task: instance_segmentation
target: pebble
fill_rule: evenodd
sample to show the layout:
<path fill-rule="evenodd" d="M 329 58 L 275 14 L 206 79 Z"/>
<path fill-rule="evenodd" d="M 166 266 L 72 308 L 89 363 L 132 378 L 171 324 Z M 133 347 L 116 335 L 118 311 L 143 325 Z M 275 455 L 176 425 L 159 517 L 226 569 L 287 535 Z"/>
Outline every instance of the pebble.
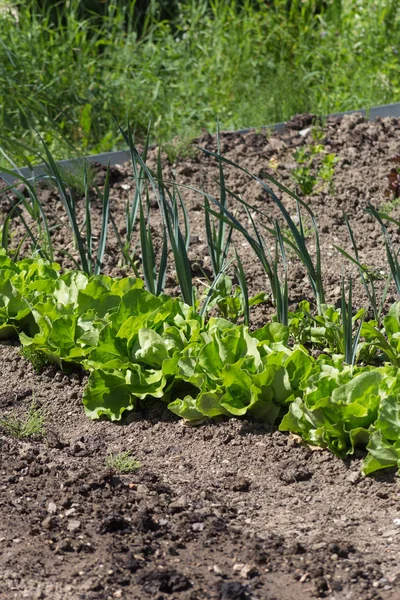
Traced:
<path fill-rule="evenodd" d="M 69 552 L 73 551 L 73 548 L 71 544 L 70 540 L 66 539 L 65 540 L 61 540 L 56 544 L 55 549 L 54 548 L 55 553 L 64 552 Z"/>
<path fill-rule="evenodd" d="M 57 510 L 57 507 L 55 503 L 53 502 L 49 502 L 47 509 L 47 512 L 51 514 L 56 514 Z"/>
<path fill-rule="evenodd" d="M 213 565 L 213 569 L 212 567 L 213 572 L 217 574 L 218 575 L 222 575 L 222 571 L 220 567 L 217 565 Z"/>
<path fill-rule="evenodd" d="M 357 472 L 350 472 L 346 478 L 347 481 L 351 483 L 357 483 L 360 479 L 360 474 Z"/>
<path fill-rule="evenodd" d="M 73 532 L 79 530 L 81 526 L 81 522 L 77 520 L 72 520 L 68 523 L 67 527 L 68 531 Z"/>
<path fill-rule="evenodd" d="M 44 529 L 48 529 L 49 530 L 53 529 L 56 523 L 54 517 L 52 516 L 48 516 L 43 520 L 41 524 Z"/>
<path fill-rule="evenodd" d="M 282 150 L 286 147 L 285 143 L 281 140 L 276 138 L 270 138 L 265 148 L 265 151 L 278 151 Z"/>
<path fill-rule="evenodd" d="M 259 573 L 258 569 L 253 565 L 245 564 L 240 571 L 240 576 L 244 578 L 249 579 L 257 576 Z"/>
<path fill-rule="evenodd" d="M 192 530 L 195 531 L 203 531 L 205 526 L 204 523 L 198 522 L 192 524 Z"/>

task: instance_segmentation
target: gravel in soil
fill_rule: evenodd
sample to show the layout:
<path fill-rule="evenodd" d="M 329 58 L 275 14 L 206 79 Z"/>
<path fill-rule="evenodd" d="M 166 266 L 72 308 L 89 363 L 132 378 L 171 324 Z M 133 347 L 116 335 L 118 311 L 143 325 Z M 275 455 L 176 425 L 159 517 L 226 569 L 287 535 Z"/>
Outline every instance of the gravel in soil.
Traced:
<path fill-rule="evenodd" d="M 246 420 L 219 420 L 189 429 L 161 406 L 150 407 L 119 424 L 86 419 L 80 402 L 86 375 L 78 373 L 65 374 L 49 366 L 39 375 L 20 355 L 16 344 L 0 344 L 0 419 L 11 412 L 24 415 L 34 399 L 46 413 L 45 436 L 20 441 L 0 432 L 0 599 L 103 600 L 116 598 L 190 600 L 210 599 L 299 600 L 328 597 L 337 600 L 396 600 L 400 578 L 400 483 L 392 472 L 365 479 L 359 475 L 361 456 L 343 462 L 322 449 L 309 448 L 294 437 Z M 349 246 L 341 209 L 349 214 L 364 262 L 378 269 L 387 269 L 378 225 L 363 211 L 369 201 L 380 207 L 384 202 L 391 157 L 400 149 L 400 120 L 388 119 L 369 124 L 357 114 L 341 119 L 328 119 L 325 128 L 325 147 L 339 157 L 334 182 L 335 193 L 321 191 L 307 199 L 320 224 L 327 298 L 335 303 L 340 296 L 341 259 L 331 245 Z M 283 136 L 268 138 L 258 133 L 222 135 L 222 153 L 257 174 L 270 169 L 272 157 L 277 179 L 289 185 L 294 149 L 311 141 L 298 133 L 312 122 L 304 115 L 293 121 Z M 174 175 L 179 183 L 199 186 L 203 180 L 211 192 L 217 193 L 218 169 L 212 160 L 197 152 L 194 156 L 164 167 L 166 175 Z M 204 227 L 199 195 L 187 190 L 193 237 L 191 252 L 194 272 L 197 264 L 207 269 Z M 227 186 L 277 217 L 276 209 L 258 185 L 239 172 L 227 168 Z M 112 207 L 121 231 L 124 225 L 123 204 L 133 185 L 128 166 L 112 170 Z M 41 193 L 57 231 L 58 243 L 66 247 L 69 242 L 58 197 L 53 190 L 43 189 Z M 128 450 L 143 465 L 137 472 L 122 475 L 106 467 L 106 455 Z M 265 278 L 242 240 L 237 239 L 252 293 L 265 289 Z M 303 270 L 292 259 L 289 287 L 293 305 L 311 293 Z M 123 274 L 111 230 L 105 270 L 114 275 Z M 268 304 L 256 311 L 253 325 L 262 325 L 272 309 Z M 215 150 L 215 138 L 205 134 L 198 144 Z M 360 285 L 355 298 L 359 306 L 366 302 Z M 99 223 L 99 207 L 94 206 L 93 221 Z M 154 218 L 154 238 L 158 240 L 157 213 Z M 283 202 L 294 211 L 290 200 L 282 195 Z M 100 185 L 104 173 L 99 169 L 97 178 Z M 149 162 L 157 159 L 154 151 Z"/>

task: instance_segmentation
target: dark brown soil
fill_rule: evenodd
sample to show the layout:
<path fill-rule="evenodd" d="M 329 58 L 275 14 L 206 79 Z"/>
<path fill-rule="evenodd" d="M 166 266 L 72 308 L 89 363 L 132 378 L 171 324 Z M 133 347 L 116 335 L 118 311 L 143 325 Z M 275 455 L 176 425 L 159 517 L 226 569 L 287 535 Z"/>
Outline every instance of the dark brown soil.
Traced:
<path fill-rule="evenodd" d="M 14 411 L 24 415 L 34 399 L 46 412 L 46 434 L 42 438 L 19 441 L 0 431 L 0 600 L 23 599 L 73 600 L 140 599 L 199 600 L 203 599 L 304 600 L 327 597 L 337 600 L 399 599 L 400 483 L 393 473 L 363 479 L 359 474 L 361 456 L 345 463 L 323 450 L 308 448 L 293 437 L 245 420 L 219 420 L 196 427 L 186 427 L 163 407 L 132 415 L 122 425 L 87 420 L 80 402 L 85 374 L 64 374 L 48 366 L 40 375 L 20 356 L 18 347 L 12 344 L 0 344 L 0 418 Z M 369 201 L 380 207 L 389 200 L 384 196 L 391 157 L 400 150 L 400 120 L 388 119 L 371 124 L 358 115 L 328 121 L 325 128 L 325 144 L 340 157 L 334 181 L 335 193 L 323 191 L 307 199 L 320 224 L 327 298 L 334 303 L 339 299 L 342 260 L 331 244 L 350 248 L 341 210 L 345 210 L 352 222 L 362 261 L 381 270 L 387 269 L 379 228 L 363 210 Z M 289 186 L 295 147 L 311 140 L 299 135 L 299 129 L 308 125 L 307 117 L 294 122 L 285 135 L 268 139 L 260 133 L 222 135 L 223 154 L 257 174 L 267 171 Z M 179 183 L 201 186 L 203 181 L 217 194 L 218 169 L 212 160 L 198 153 L 165 168 L 167 176 L 175 175 Z M 186 191 L 192 226 L 192 254 L 194 272 L 198 263 L 208 269 L 200 195 Z M 275 207 L 257 184 L 238 171 L 226 169 L 227 185 L 236 193 L 278 217 Z M 113 169 L 112 204 L 118 226 L 123 229 L 123 204 L 132 185 L 129 168 Z M 236 244 L 243 259 L 251 293 L 266 289 L 265 277 L 242 239 Z M 130 450 L 143 466 L 134 474 L 122 475 L 106 467 L 107 453 Z M 294 258 L 290 257 L 290 294 L 293 305 L 311 294 L 307 279 Z M 57 194 L 50 189 L 41 191 L 54 223 L 60 223 L 62 211 Z M 111 234 L 105 269 L 116 276 L 127 271 L 118 265 L 118 251 Z M 252 325 L 261 325 L 272 308 L 267 305 L 256 310 Z M 58 242 L 68 248 L 69 238 L 65 227 L 57 231 Z M 215 139 L 205 134 L 198 144 L 215 150 Z M 361 287 L 357 285 L 356 305 L 365 303 Z M 154 236 L 157 243 L 159 233 L 155 213 Z M 275 172 L 271 169 L 271 157 L 279 164 Z M 295 215 L 290 198 L 282 198 Z M 98 221 L 98 206 L 92 213 Z"/>

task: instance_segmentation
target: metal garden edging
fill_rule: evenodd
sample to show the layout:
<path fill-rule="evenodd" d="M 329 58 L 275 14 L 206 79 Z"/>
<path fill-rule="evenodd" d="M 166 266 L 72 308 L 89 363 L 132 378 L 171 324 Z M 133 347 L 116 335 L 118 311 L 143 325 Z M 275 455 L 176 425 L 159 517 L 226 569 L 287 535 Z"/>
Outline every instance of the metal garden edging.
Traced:
<path fill-rule="evenodd" d="M 368 110 L 364 109 L 354 110 L 331 114 L 330 117 L 340 117 L 349 114 L 359 113 L 368 117 L 370 121 L 385 117 L 400 117 L 400 102 L 391 104 L 374 107 Z M 120 151 L 107 152 L 86 157 L 81 160 L 86 160 L 90 163 L 98 163 L 104 165 L 109 163 L 113 166 L 118 164 L 122 164 L 128 161 L 130 157 L 128 151 L 122 150 Z M 20 174 L 27 178 L 38 177 L 45 174 L 45 165 L 37 165 L 32 168 L 27 167 L 23 167 L 19 169 Z M 277 133 L 282 133 L 286 127 L 286 122 L 279 123 L 265 126 L 257 129 L 264 131 L 271 130 Z M 56 162 L 60 167 L 66 169 L 72 169 L 80 159 L 62 160 Z M 11 184 L 18 179 L 0 171 L 0 178 Z M 247 133 L 254 130 L 254 128 L 248 128 L 246 129 L 238 130 L 231 133 Z"/>

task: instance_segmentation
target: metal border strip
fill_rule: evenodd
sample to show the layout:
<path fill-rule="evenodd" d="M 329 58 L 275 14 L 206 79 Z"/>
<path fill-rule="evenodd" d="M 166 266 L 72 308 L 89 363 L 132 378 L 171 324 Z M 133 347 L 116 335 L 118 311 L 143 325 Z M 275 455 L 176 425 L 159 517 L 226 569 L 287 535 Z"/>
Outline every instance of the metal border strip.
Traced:
<path fill-rule="evenodd" d="M 331 114 L 327 117 L 341 117 L 348 114 L 360 113 L 364 116 L 368 116 L 369 120 L 374 122 L 377 118 L 392 117 L 396 117 L 400 118 L 400 102 L 364 109 L 354 110 Z M 119 151 L 107 152 L 88 156 L 81 160 L 86 160 L 90 163 L 98 163 L 104 165 L 109 163 L 113 166 L 126 162 L 130 159 L 129 151 L 121 150 Z M 283 132 L 287 122 L 282 122 L 258 128 L 249 128 L 233 131 L 228 133 L 239 133 L 241 134 L 248 133 L 256 129 L 264 131 L 271 130 L 279 134 Z M 20 174 L 26 178 L 33 178 L 45 174 L 45 165 L 37 165 L 31 169 L 28 167 L 23 167 L 19 169 Z M 81 159 L 67 160 L 56 161 L 60 167 L 66 169 L 72 169 Z M 17 177 L 13 178 L 12 176 L 0 171 L 0 178 L 10 185 L 19 178 Z"/>

